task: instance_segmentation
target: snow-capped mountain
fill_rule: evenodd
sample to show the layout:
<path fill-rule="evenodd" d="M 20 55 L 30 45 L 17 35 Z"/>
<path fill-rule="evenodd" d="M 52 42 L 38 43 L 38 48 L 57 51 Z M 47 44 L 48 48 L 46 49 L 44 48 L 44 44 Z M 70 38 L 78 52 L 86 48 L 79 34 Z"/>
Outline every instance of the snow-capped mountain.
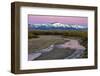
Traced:
<path fill-rule="evenodd" d="M 87 28 L 87 26 L 86 25 L 72 24 L 65 24 L 59 23 L 55 22 L 57 23 L 53 23 L 43 24 L 29 24 L 28 26 L 29 30 L 86 30 Z"/>

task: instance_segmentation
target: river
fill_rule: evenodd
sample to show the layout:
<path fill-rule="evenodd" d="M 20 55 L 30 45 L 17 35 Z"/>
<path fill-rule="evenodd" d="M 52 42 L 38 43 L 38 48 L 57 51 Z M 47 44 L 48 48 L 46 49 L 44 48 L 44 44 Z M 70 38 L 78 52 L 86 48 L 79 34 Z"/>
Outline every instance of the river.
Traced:
<path fill-rule="evenodd" d="M 28 58 L 29 61 L 36 60 L 45 60 L 60 59 L 70 59 L 81 58 L 82 55 L 86 48 L 84 46 L 80 45 L 79 40 L 75 39 L 77 40 L 73 39 L 68 39 L 70 40 L 62 44 L 53 44 L 46 48 L 36 51 L 35 51 L 31 53 L 29 53 Z"/>

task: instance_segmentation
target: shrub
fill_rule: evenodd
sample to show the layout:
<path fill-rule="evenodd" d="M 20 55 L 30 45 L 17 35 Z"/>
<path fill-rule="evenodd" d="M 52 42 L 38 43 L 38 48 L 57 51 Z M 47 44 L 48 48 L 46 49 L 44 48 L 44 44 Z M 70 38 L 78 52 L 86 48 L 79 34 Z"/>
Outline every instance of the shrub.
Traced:
<path fill-rule="evenodd" d="M 29 39 L 34 38 L 39 38 L 39 36 L 31 33 L 29 33 L 28 36 Z"/>

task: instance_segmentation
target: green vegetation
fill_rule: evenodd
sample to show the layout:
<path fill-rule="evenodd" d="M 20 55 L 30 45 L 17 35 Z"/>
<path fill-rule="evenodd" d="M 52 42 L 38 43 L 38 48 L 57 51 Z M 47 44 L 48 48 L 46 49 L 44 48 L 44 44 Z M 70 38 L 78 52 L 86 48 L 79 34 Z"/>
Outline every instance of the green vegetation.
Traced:
<path fill-rule="evenodd" d="M 33 37 L 34 38 L 38 38 L 39 36 L 37 35 L 61 35 L 61 36 L 66 38 L 67 37 L 80 37 L 84 39 L 87 39 L 87 31 L 72 31 L 74 30 L 70 31 L 72 30 L 68 31 L 62 31 L 58 30 L 60 31 L 56 30 L 52 30 L 48 31 L 44 30 L 36 30 L 32 31 L 29 31 L 28 33 L 28 37 L 29 39 Z"/>
<path fill-rule="evenodd" d="M 84 38 L 82 42 L 82 45 L 86 48 L 82 56 L 82 58 L 88 58 L 88 44 L 87 46 L 88 43 L 87 38 Z"/>
<path fill-rule="evenodd" d="M 88 56 L 87 47 L 82 56 L 82 58 L 88 58 Z"/>
<path fill-rule="evenodd" d="M 35 38 L 39 38 L 39 36 L 34 34 L 35 33 L 30 33 L 32 32 L 28 33 L 28 39 Z"/>

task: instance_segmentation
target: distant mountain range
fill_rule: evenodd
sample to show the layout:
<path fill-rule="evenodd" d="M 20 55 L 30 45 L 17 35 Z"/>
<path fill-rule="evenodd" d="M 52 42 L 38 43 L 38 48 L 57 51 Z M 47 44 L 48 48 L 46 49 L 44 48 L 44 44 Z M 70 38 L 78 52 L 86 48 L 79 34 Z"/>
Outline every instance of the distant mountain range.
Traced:
<path fill-rule="evenodd" d="M 85 25 L 73 24 L 65 24 L 59 23 L 55 22 L 57 23 L 53 23 L 43 24 L 28 24 L 28 27 L 29 31 L 36 30 L 87 30 L 89 28 Z"/>

